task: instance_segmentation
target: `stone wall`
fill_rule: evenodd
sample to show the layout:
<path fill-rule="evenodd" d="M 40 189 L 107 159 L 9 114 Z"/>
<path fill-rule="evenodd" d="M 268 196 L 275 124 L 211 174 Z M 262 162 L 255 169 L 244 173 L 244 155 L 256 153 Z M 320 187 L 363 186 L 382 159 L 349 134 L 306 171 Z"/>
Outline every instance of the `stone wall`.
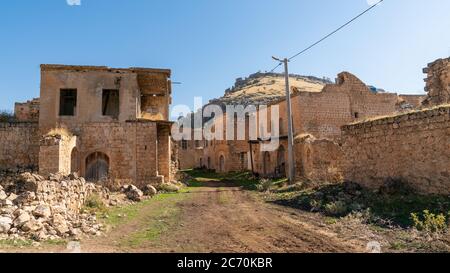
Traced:
<path fill-rule="evenodd" d="M 38 164 L 39 146 L 38 124 L 33 122 L 22 122 L 18 123 L 0 123 L 0 169 L 10 169 L 28 167 L 37 168 Z"/>
<path fill-rule="evenodd" d="M 37 98 L 33 99 L 24 103 L 15 103 L 14 113 L 15 115 L 16 120 L 21 121 L 38 121 L 39 119 L 40 105 L 40 100 Z"/>
<path fill-rule="evenodd" d="M 71 158 L 73 149 L 77 146 L 77 136 L 56 135 L 51 136 L 46 136 L 42 137 L 40 142 L 39 163 L 39 171 L 42 175 L 46 175 L 60 173 L 66 175 L 70 174 L 73 170 L 72 169 L 72 158 Z"/>
<path fill-rule="evenodd" d="M 302 180 L 312 181 L 314 183 L 337 183 L 343 181 L 342 165 L 343 159 L 343 154 L 342 149 L 338 143 L 325 139 L 317 139 L 310 135 L 300 135 L 295 140 L 294 147 L 296 171 L 296 177 Z"/>
<path fill-rule="evenodd" d="M 450 106 L 441 106 L 436 108 L 408 113 L 345 126 L 342 127 L 343 133 L 342 140 L 345 159 L 344 173 L 347 180 L 353 181 L 370 188 L 377 189 L 385 182 L 392 179 L 404 181 L 423 194 L 450 194 Z"/>
<path fill-rule="evenodd" d="M 439 59 L 434 62 L 429 64 L 427 68 L 424 69 L 424 73 L 428 74 L 426 80 L 425 78 L 426 85 L 425 89 L 428 93 L 428 97 L 423 103 L 425 106 L 436 105 L 447 103 L 450 103 L 450 58 L 445 59 Z"/>

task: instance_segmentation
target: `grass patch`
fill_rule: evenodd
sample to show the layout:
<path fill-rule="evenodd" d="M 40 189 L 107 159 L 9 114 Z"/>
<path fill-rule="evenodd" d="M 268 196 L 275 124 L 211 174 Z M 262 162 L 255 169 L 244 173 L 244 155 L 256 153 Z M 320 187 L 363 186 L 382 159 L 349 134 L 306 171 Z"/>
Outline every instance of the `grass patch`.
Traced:
<path fill-rule="evenodd" d="M 154 198 L 145 200 L 141 202 L 120 207 L 109 208 L 103 221 L 108 226 L 114 228 L 126 223 L 135 222 L 138 230 L 128 235 L 118 243 L 122 247 L 136 248 L 156 240 L 165 232 L 178 222 L 181 214 L 181 210 L 177 205 L 179 202 L 191 197 L 189 193 L 194 188 L 182 188 L 179 193 L 165 193 L 156 195 Z"/>
<path fill-rule="evenodd" d="M 284 192 L 278 192 L 267 197 L 267 200 L 281 205 L 298 208 L 303 210 L 323 213 L 325 215 L 331 217 L 342 217 L 357 212 L 370 211 L 372 221 L 376 224 L 382 226 L 393 225 L 408 228 L 417 225 L 412 217 L 412 213 L 420 213 L 427 211 L 436 215 L 448 215 L 450 208 L 450 197 L 446 196 L 425 196 L 410 192 L 405 191 L 391 192 L 387 194 L 380 192 L 375 192 L 362 188 L 355 184 L 349 183 L 344 183 L 337 185 L 331 185 L 320 187 L 316 189 L 303 190 Z"/>
<path fill-rule="evenodd" d="M 0 247 L 31 247 L 33 242 L 32 240 L 14 239 L 6 239 L 4 240 L 0 240 Z"/>
<path fill-rule="evenodd" d="M 102 199 L 99 195 L 90 195 L 86 200 L 84 205 L 81 210 L 82 213 L 86 212 L 89 213 L 94 213 L 98 215 L 103 213 L 103 215 L 107 213 L 107 208 Z"/>
<path fill-rule="evenodd" d="M 261 179 L 256 177 L 250 172 L 235 172 L 220 174 L 213 172 L 205 170 L 194 170 L 188 170 L 184 172 L 192 178 L 188 182 L 189 187 L 203 187 L 205 182 L 217 182 L 230 183 L 230 185 L 240 186 L 244 189 L 248 190 L 257 191 L 260 184 Z M 273 180 L 270 180 L 270 188 L 279 188 L 287 182 L 287 179 L 277 179 Z"/>
<path fill-rule="evenodd" d="M 152 242 L 156 240 L 165 232 L 178 223 L 180 218 L 181 212 L 180 208 L 176 207 L 170 207 L 166 208 L 160 208 L 152 212 L 152 214 L 146 217 L 145 221 L 148 223 L 147 227 L 144 229 L 134 233 L 129 236 L 120 243 L 121 246 L 135 247 L 139 247 L 147 243 Z"/>
<path fill-rule="evenodd" d="M 136 219 L 139 215 L 142 210 L 153 203 L 164 202 L 166 201 L 168 203 L 173 199 L 177 200 L 182 198 L 179 194 L 175 193 L 165 193 L 163 194 L 157 194 L 154 198 L 145 200 L 141 202 L 134 204 L 124 206 L 120 207 L 114 207 L 107 210 L 105 219 L 104 220 L 105 224 L 114 227 L 126 222 Z M 180 193 L 184 193 L 190 190 L 186 188 L 180 191 Z"/>

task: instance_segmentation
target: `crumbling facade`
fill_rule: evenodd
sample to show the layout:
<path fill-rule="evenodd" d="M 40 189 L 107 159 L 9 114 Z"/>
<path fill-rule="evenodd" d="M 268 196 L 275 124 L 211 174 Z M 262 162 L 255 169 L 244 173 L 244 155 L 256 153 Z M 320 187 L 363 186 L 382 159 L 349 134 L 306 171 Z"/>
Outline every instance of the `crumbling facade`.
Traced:
<path fill-rule="evenodd" d="M 398 95 L 394 93 L 375 92 L 355 76 L 347 72 L 339 74 L 335 84 L 327 84 L 321 92 L 311 92 L 294 90 L 291 96 L 293 116 L 293 129 L 296 140 L 295 152 L 297 176 L 312 180 L 337 180 L 342 177 L 338 161 L 341 157 L 341 152 L 338 146 L 337 142 L 341 135 L 341 127 L 346 124 L 366 119 L 371 117 L 390 114 L 415 108 L 419 106 L 425 96 L 405 95 Z M 249 127 L 249 115 L 245 120 L 246 140 L 220 140 L 184 141 L 184 152 L 180 154 L 181 167 L 190 168 L 202 167 L 222 172 L 249 170 L 262 176 L 273 177 L 285 176 L 287 172 L 287 163 L 288 150 L 287 139 L 288 123 L 286 99 L 267 106 L 268 125 L 262 128 L 260 124 L 253 128 Z M 271 106 L 277 106 L 279 110 L 279 136 L 274 135 L 271 113 Z M 275 151 L 262 151 L 261 145 L 266 143 L 272 138 L 278 138 L 280 145 Z M 214 120 L 216 128 L 223 128 L 226 136 L 226 123 L 227 112 L 223 116 Z M 319 170 L 320 162 L 328 166 L 326 171 Z M 257 120 L 264 115 L 259 109 L 255 114 Z M 258 139 L 250 139 L 250 129 L 256 135 Z M 310 139 L 301 139 L 305 135 L 312 135 Z M 235 133 L 237 130 L 237 119 L 235 119 Z M 322 156 L 322 152 L 330 153 Z"/>
<path fill-rule="evenodd" d="M 434 62 L 430 63 L 427 68 L 424 68 L 424 73 L 427 74 L 427 78 L 425 79 L 426 85 L 425 90 L 428 94 L 427 98 L 423 103 L 424 106 L 432 106 L 437 105 L 446 104 L 450 103 L 450 58 L 445 59 L 439 59 Z"/>
<path fill-rule="evenodd" d="M 375 190 L 388 181 L 400 181 L 405 183 L 420 192 L 426 194 L 450 194 L 450 105 L 407 113 L 344 126 L 342 139 L 345 165 L 344 172 L 347 180 L 356 182 L 364 186 Z"/>
<path fill-rule="evenodd" d="M 26 139 L 33 148 L 29 150 L 30 163 L 37 166 L 41 174 L 58 173 L 67 174 L 76 172 L 90 181 L 106 180 L 115 185 L 134 183 L 138 186 L 143 185 L 170 182 L 172 172 L 171 167 L 171 143 L 170 139 L 171 123 L 168 118 L 171 93 L 170 70 L 141 68 L 119 69 L 104 67 L 90 66 L 41 65 L 41 89 L 39 101 L 39 119 L 37 123 L 24 105 L 16 104 L 16 114 L 22 122 L 29 117 L 30 128 L 22 131 L 27 131 L 26 136 L 12 133 L 14 138 L 20 141 Z M 1 152 L 0 158 L 17 155 L 10 150 Z M 26 160 L 18 161 L 18 166 L 23 166 Z M 24 125 L 13 124 L 9 126 L 20 128 Z M 6 134 L 11 134 L 11 130 L 5 129 Z M 15 163 L 7 160 L 10 165 Z M 2 135 L 0 129 L 0 141 Z"/>

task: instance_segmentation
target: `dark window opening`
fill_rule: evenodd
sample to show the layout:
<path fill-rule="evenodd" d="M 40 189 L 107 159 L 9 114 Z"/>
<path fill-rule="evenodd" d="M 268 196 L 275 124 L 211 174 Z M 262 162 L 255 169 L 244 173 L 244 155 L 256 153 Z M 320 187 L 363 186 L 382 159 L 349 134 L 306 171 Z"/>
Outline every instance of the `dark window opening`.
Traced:
<path fill-rule="evenodd" d="M 103 90 L 102 103 L 102 115 L 105 116 L 109 116 L 114 118 L 118 118 L 119 114 L 119 90 Z"/>
<path fill-rule="evenodd" d="M 75 116 L 77 103 L 77 90 L 75 89 L 61 89 L 60 92 L 60 116 Z"/>
<path fill-rule="evenodd" d="M 182 146 L 183 151 L 184 150 L 187 150 L 188 148 L 188 144 L 187 140 L 182 140 L 182 144 L 181 142 Z"/>
<path fill-rule="evenodd" d="M 355 111 L 354 116 L 357 120 L 359 118 L 359 114 L 360 113 L 356 112 Z"/>

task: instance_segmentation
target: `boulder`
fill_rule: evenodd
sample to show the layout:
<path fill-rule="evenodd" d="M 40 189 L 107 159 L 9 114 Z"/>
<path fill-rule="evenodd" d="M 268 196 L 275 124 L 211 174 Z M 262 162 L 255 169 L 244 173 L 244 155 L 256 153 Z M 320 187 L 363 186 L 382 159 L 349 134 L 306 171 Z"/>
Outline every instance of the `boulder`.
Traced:
<path fill-rule="evenodd" d="M 157 192 L 156 188 L 151 185 L 146 185 L 143 190 L 144 195 L 148 196 L 152 196 L 152 197 L 156 195 L 157 193 Z"/>
<path fill-rule="evenodd" d="M 63 216 L 59 214 L 54 214 L 53 217 L 52 225 L 56 232 L 61 236 L 69 232 L 69 228 L 67 225 L 67 223 Z"/>
<path fill-rule="evenodd" d="M 26 212 L 25 211 L 21 211 L 19 215 L 17 217 L 13 222 L 14 226 L 19 228 L 23 226 L 23 225 L 31 220 L 31 219 L 30 215 Z"/>
<path fill-rule="evenodd" d="M 36 220 L 32 219 L 31 220 L 25 223 L 21 228 L 22 231 L 27 232 L 36 232 L 42 230 L 44 226 L 43 225 L 42 223 Z"/>
<path fill-rule="evenodd" d="M 49 206 L 45 205 L 38 205 L 34 211 L 33 210 L 33 214 L 35 217 L 42 218 L 47 218 L 51 216 L 51 210 Z"/>
<path fill-rule="evenodd" d="M 136 187 L 137 186 L 131 185 L 126 189 L 125 193 L 128 199 L 138 202 L 142 201 L 143 196 L 144 196 L 143 192 Z"/>
<path fill-rule="evenodd" d="M 11 218 L 7 216 L 0 216 L 0 234 L 4 234 L 8 233 L 11 228 L 12 222 L 13 222 Z"/>
<path fill-rule="evenodd" d="M 7 197 L 6 193 L 2 190 L 0 190 L 0 201 L 6 200 L 7 198 Z"/>

